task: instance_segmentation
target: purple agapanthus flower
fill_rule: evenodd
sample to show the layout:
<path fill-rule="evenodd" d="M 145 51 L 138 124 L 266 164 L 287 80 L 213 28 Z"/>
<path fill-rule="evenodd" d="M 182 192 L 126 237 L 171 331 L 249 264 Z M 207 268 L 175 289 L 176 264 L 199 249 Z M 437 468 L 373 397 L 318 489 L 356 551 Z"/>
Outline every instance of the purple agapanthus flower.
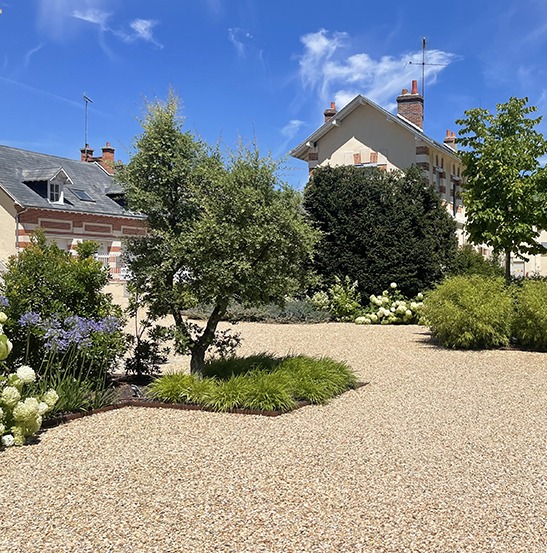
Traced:
<path fill-rule="evenodd" d="M 8 307 L 9 305 L 9 301 L 7 297 L 3 296 L 0 295 L 0 307 Z"/>
<path fill-rule="evenodd" d="M 41 319 L 40 314 L 32 311 L 29 311 L 21 316 L 19 320 L 19 324 L 24 327 L 27 326 L 36 326 L 41 323 Z"/>

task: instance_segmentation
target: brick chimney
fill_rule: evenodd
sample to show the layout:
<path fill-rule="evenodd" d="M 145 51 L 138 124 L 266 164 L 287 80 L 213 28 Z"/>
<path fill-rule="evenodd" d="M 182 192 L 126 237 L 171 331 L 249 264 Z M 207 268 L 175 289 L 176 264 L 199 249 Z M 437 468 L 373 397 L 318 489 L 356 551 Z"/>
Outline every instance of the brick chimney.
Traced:
<path fill-rule="evenodd" d="M 335 102 L 331 102 L 330 108 L 326 108 L 324 112 L 324 121 L 326 122 L 336 115 L 337 111 L 335 106 Z"/>
<path fill-rule="evenodd" d="M 419 94 L 418 89 L 417 80 L 413 80 L 411 92 L 409 94 L 408 89 L 403 89 L 401 95 L 397 97 L 398 110 L 398 114 L 418 127 L 418 128 L 423 129 L 424 108 L 424 101 L 422 95 Z"/>
<path fill-rule="evenodd" d="M 93 154 L 94 150 L 89 147 L 89 144 L 86 144 L 85 147 L 80 149 L 81 155 L 81 161 L 93 161 Z"/>
<path fill-rule="evenodd" d="M 110 142 L 106 142 L 106 146 L 102 148 L 102 156 L 93 156 L 94 150 L 90 148 L 88 144 L 86 144 L 85 148 L 80 149 L 81 155 L 81 161 L 88 162 L 96 162 L 100 164 L 106 172 L 112 175 L 114 174 L 115 160 L 115 149 L 111 147 Z"/>
<path fill-rule="evenodd" d="M 452 150 L 457 151 L 456 137 L 454 132 L 447 130 L 446 135 L 443 141 L 445 145 L 451 148 Z"/>
<path fill-rule="evenodd" d="M 106 142 L 106 146 L 102 148 L 102 157 L 99 162 L 104 169 L 111 174 L 114 174 L 115 158 L 115 149 L 111 146 L 110 142 Z"/>

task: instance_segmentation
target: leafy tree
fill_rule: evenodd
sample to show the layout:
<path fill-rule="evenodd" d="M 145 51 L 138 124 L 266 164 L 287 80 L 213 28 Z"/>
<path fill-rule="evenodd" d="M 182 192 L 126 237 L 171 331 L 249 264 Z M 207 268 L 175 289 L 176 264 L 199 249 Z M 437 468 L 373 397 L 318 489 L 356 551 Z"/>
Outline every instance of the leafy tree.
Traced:
<path fill-rule="evenodd" d="M 478 244 L 483 243 L 491 247 L 494 254 L 505 254 L 505 275 L 509 279 L 511 253 L 525 259 L 524 254 L 547 253 L 546 249 L 537 241 L 541 228 L 547 227 L 547 175 L 539 160 L 547 151 L 547 140 L 535 129 L 542 117 L 532 119 L 527 116 L 538 109 L 533 106 L 527 106 L 528 98 L 520 99 L 513 97 L 506 103 L 498 104 L 496 115 L 481 107 L 465 111 L 466 118 L 455 121 L 462 126 L 457 142 L 470 149 L 460 152 L 465 169 L 463 174 L 466 178 L 464 198 L 467 220 L 466 228 L 472 242 Z"/>
<path fill-rule="evenodd" d="M 175 323 L 175 342 L 178 350 L 191 352 L 191 372 L 203 373 L 205 353 L 211 346 L 230 342 L 226 335 L 217 333 L 217 327 L 232 300 L 251 306 L 271 302 L 279 302 L 299 286 L 305 277 L 304 262 L 311 254 L 317 233 L 308 225 L 301 204 L 301 197 L 297 192 L 279 183 L 276 176 L 277 164 L 269 158 L 261 157 L 255 147 L 241 148 L 225 162 L 219 153 L 187 132 L 182 131 L 177 98 L 171 93 L 167 101 L 148 104 L 146 116 L 142 122 L 143 134 L 136 140 L 136 153 L 118 176 L 125 189 L 130 207 L 148 216 L 147 236 L 127 240 L 127 257 L 137 292 L 154 319 L 171 314 Z M 215 306 L 203 329 L 183 318 L 183 312 L 198 303 L 208 303 Z"/>
<path fill-rule="evenodd" d="M 362 297 L 380 293 L 394 281 L 406 296 L 411 297 L 442 279 L 445 269 L 452 263 L 456 250 L 455 224 L 445 208 L 441 204 L 439 196 L 426 180 L 418 167 L 412 167 L 406 173 L 381 171 L 375 168 L 358 168 L 350 166 L 316 168 L 303 194 L 305 208 L 323 233 L 315 258 L 315 267 L 329 285 L 333 285 L 336 276 L 348 276 L 353 280 L 357 280 Z"/>
<path fill-rule="evenodd" d="M 450 276 L 461 275 L 469 275 L 476 274 L 493 277 L 505 275 L 501 264 L 500 259 L 496 256 L 487 259 L 478 252 L 474 250 L 472 244 L 465 244 L 457 253 L 453 264 L 450 270 Z"/>

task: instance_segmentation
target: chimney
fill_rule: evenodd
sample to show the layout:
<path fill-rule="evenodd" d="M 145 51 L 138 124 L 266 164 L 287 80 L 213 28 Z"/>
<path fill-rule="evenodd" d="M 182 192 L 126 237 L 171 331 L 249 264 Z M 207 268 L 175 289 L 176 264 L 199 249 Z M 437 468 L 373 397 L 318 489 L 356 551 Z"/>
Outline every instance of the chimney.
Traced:
<path fill-rule="evenodd" d="M 417 80 L 412 80 L 412 88 L 410 93 L 408 93 L 408 89 L 403 89 L 401 95 L 397 97 L 398 110 L 398 114 L 415 125 L 420 129 L 423 129 L 424 105 L 423 97 L 419 94 L 418 89 Z"/>
<path fill-rule="evenodd" d="M 336 112 L 335 102 L 331 102 L 330 108 L 325 109 L 324 114 L 325 122 L 326 122 L 336 115 L 337 111 Z"/>
<path fill-rule="evenodd" d="M 110 174 L 114 174 L 115 158 L 115 149 L 111 147 L 110 142 L 106 142 L 106 146 L 102 148 L 102 156 L 100 160 L 98 160 L 102 167 Z"/>
<path fill-rule="evenodd" d="M 81 155 L 81 161 L 93 161 L 93 154 L 94 150 L 89 148 L 89 144 L 86 144 L 84 148 L 80 149 Z"/>
<path fill-rule="evenodd" d="M 455 133 L 448 130 L 447 129 L 446 134 L 446 135 L 443 141 L 445 145 L 452 149 L 452 150 L 457 151 L 457 147 Z"/>

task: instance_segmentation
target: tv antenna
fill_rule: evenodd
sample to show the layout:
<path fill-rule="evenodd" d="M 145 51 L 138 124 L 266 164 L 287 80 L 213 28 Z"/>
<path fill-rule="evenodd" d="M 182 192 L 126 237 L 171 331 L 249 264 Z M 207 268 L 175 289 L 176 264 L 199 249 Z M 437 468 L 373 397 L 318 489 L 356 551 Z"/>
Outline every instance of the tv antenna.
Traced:
<path fill-rule="evenodd" d="M 425 95 L 425 65 L 432 66 L 445 66 L 448 64 L 436 63 L 425 63 L 426 38 L 424 36 L 422 39 L 422 62 L 420 63 L 409 61 L 409 64 L 420 65 L 422 66 L 421 89 L 421 93 L 423 99 Z"/>
<path fill-rule="evenodd" d="M 83 98 L 85 102 L 85 140 L 84 144 L 85 150 L 85 158 L 87 162 L 88 152 L 88 104 L 93 102 L 86 94 L 84 91 Z"/>

